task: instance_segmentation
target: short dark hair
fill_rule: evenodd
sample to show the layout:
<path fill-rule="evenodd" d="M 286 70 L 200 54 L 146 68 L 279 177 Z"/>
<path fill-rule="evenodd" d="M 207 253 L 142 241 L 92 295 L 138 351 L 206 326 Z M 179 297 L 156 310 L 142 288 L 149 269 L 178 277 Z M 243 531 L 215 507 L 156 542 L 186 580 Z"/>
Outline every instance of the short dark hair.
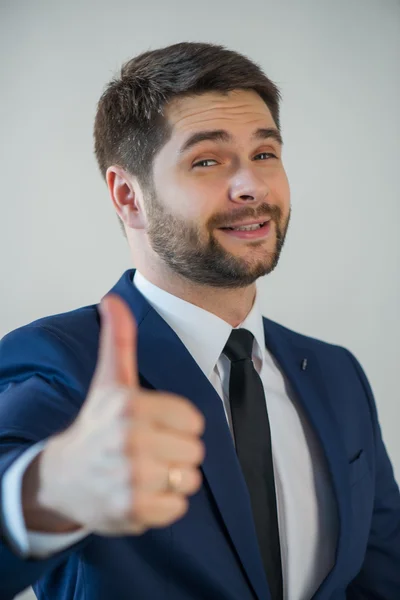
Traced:
<path fill-rule="evenodd" d="M 152 180 L 153 158 L 170 137 L 171 131 L 162 109 L 168 102 L 178 97 L 191 96 L 213 91 L 225 94 L 230 91 L 239 89 L 256 91 L 267 105 L 278 129 L 280 129 L 279 108 L 281 93 L 275 84 L 266 76 L 258 65 L 243 55 L 219 45 L 207 43 L 183 42 L 158 49 L 144 52 L 123 64 L 119 77 L 114 78 L 107 86 L 98 103 L 94 126 L 95 155 L 102 175 L 105 180 L 107 168 L 113 164 L 119 165 L 138 178 L 139 183 L 148 188 Z"/>

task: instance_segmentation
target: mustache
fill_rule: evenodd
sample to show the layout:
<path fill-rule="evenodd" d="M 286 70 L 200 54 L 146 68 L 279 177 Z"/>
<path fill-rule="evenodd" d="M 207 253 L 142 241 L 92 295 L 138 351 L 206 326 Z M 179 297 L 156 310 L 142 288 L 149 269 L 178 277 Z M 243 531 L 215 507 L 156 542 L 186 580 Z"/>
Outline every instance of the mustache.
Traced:
<path fill-rule="evenodd" d="M 263 204 L 256 210 L 250 207 L 243 208 L 227 215 L 217 215 L 210 219 L 209 224 L 210 228 L 218 228 L 228 226 L 232 223 L 239 222 L 245 220 L 251 220 L 268 219 L 275 220 L 279 219 L 280 211 L 279 207 Z"/>

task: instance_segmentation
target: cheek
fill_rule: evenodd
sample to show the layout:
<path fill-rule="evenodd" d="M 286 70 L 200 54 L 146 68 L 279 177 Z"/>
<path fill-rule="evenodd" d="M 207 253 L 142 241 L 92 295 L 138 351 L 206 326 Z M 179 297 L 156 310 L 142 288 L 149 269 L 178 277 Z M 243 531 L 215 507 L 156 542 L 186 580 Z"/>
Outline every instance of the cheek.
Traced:
<path fill-rule="evenodd" d="M 183 178 L 176 184 L 176 198 L 180 213 L 186 218 L 199 225 L 207 223 L 210 218 L 214 216 L 216 212 L 221 211 L 221 201 L 226 193 L 226 188 L 219 182 L 204 178 L 194 178 L 189 181 Z"/>
<path fill-rule="evenodd" d="M 281 207 L 284 212 L 287 212 L 287 208 L 290 204 L 290 188 L 288 179 L 285 171 L 282 169 L 269 179 L 269 186 L 271 194 L 274 199 Z"/>

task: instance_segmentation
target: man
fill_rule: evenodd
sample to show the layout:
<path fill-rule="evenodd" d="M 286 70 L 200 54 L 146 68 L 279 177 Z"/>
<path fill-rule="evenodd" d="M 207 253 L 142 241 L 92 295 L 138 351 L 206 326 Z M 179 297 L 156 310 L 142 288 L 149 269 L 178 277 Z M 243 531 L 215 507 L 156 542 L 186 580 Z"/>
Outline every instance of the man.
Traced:
<path fill-rule="evenodd" d="M 95 153 L 137 268 L 127 271 L 100 304 L 39 320 L 6 335 L 0 347 L 0 484 L 1 496 L 0 597 L 7 600 L 31 584 L 39 598 L 131 599 L 316 600 L 394 600 L 400 598 L 400 493 L 382 437 L 374 397 L 363 369 L 349 350 L 301 335 L 261 316 L 256 281 L 277 266 L 290 220 L 290 193 L 282 158 L 278 89 L 252 61 L 222 47 L 209 44 L 182 43 L 142 54 L 127 63 L 101 96 L 95 120 Z"/>

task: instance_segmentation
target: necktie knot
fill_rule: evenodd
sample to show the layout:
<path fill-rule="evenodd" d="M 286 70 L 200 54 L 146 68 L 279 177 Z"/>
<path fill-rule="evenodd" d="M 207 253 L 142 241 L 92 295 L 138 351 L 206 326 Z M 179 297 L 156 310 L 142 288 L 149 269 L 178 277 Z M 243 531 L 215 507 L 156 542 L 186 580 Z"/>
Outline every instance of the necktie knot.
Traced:
<path fill-rule="evenodd" d="M 254 337 L 252 333 L 246 329 L 242 328 L 232 330 L 229 338 L 224 348 L 223 352 L 228 358 L 232 362 L 248 359 L 252 359 L 252 353 Z"/>

